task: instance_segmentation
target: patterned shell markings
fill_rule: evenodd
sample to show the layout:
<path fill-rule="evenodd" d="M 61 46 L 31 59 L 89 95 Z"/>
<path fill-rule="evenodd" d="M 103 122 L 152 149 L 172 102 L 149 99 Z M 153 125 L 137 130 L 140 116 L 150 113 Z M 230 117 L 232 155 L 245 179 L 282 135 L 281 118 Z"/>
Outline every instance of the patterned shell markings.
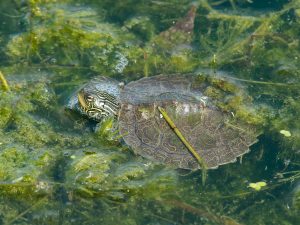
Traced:
<path fill-rule="evenodd" d="M 175 123 L 177 127 L 204 160 L 208 168 L 215 168 L 221 165 L 236 161 L 237 157 L 242 155 L 249 151 L 249 146 L 256 142 L 256 137 L 255 133 L 251 128 L 244 124 L 240 124 L 237 126 L 232 126 L 227 123 L 231 115 L 220 111 L 209 101 L 205 102 L 205 97 L 202 93 L 201 87 L 193 87 L 195 76 L 189 75 L 160 75 L 154 77 L 144 78 L 126 85 L 121 93 L 121 109 L 119 113 L 119 126 L 120 132 L 127 144 L 132 147 L 136 153 L 149 159 L 171 165 L 179 168 L 194 169 L 198 169 L 199 165 L 195 159 L 176 135 L 158 111 L 157 106 L 163 107 Z"/>

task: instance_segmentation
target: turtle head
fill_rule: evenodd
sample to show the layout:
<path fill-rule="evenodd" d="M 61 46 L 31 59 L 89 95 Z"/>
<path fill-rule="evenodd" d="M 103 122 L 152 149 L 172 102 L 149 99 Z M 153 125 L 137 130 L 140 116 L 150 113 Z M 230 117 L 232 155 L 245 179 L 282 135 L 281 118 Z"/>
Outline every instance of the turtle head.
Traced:
<path fill-rule="evenodd" d="M 99 122 L 108 117 L 115 117 L 118 113 L 120 106 L 121 99 L 120 101 L 121 92 L 125 84 L 120 83 L 116 80 L 113 79 L 106 76 L 97 76 L 92 79 L 82 87 L 74 92 L 68 100 L 66 108 L 79 113 L 88 117 L 88 118 Z"/>
<path fill-rule="evenodd" d="M 115 96 L 104 91 L 94 90 L 87 90 L 84 88 L 79 91 L 77 96 L 78 100 L 78 107 L 80 111 L 91 119 L 98 121 L 100 121 L 106 118 L 106 117 L 117 116 L 118 111 L 119 109 L 119 105 L 118 101 Z"/>

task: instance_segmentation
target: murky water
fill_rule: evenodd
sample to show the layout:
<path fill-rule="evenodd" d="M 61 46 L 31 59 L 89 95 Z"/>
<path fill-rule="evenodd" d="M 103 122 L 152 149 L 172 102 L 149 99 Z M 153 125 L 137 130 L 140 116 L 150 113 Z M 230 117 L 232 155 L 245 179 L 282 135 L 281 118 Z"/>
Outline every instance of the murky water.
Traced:
<path fill-rule="evenodd" d="M 298 224 L 300 220 L 300 119 L 300 67 L 300 44 L 300 0 L 259 1 L 255 0 L 213 1 L 209 0 L 189 1 L 149 1 L 124 0 L 120 1 L 66 0 L 49 0 L 15 1 L 0 0 L 0 72 L 0 224 Z M 205 74 L 211 78 L 211 88 L 206 90 L 206 95 L 220 100 L 222 109 L 234 112 L 235 116 L 256 127 L 258 132 L 258 141 L 250 147 L 250 152 L 238 158 L 236 162 L 208 171 L 207 181 L 203 185 L 201 171 L 180 170 L 156 163 L 137 155 L 121 140 L 112 139 L 104 129 L 95 130 L 96 123 L 64 108 L 69 98 L 81 86 L 97 75 L 105 75 L 126 83 L 149 75 L 183 73 Z"/>

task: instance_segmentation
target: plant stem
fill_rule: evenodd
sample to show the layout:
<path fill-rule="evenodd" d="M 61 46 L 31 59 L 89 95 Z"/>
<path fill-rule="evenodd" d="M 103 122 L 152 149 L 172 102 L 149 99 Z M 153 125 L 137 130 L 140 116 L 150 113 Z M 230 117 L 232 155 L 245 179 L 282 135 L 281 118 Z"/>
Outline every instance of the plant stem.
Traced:
<path fill-rule="evenodd" d="M 10 91 L 10 88 L 2 72 L 0 70 L 0 80 L 2 84 L 4 90 L 6 91 Z"/>
<path fill-rule="evenodd" d="M 176 126 L 174 122 L 172 120 L 168 115 L 167 113 L 162 107 L 158 106 L 158 109 L 166 121 L 173 130 L 178 137 L 186 147 L 193 156 L 195 158 L 196 158 L 201 168 L 202 172 L 202 183 L 204 184 L 206 179 L 207 173 L 207 167 L 204 161 L 196 151 L 186 139 L 184 136 Z"/>

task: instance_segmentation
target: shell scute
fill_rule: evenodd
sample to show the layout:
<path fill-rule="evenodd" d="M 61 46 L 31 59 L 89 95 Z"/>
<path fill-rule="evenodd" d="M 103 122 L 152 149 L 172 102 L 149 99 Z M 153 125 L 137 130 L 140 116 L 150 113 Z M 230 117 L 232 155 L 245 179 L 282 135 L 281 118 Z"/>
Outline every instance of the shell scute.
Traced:
<path fill-rule="evenodd" d="M 236 161 L 237 157 L 242 155 L 249 151 L 249 146 L 256 142 L 257 135 L 250 125 L 237 123 L 232 124 L 232 115 L 221 111 L 208 100 L 203 94 L 199 85 L 193 85 L 193 78 L 187 76 L 161 75 L 156 77 L 145 78 L 128 84 L 121 93 L 121 107 L 119 115 L 119 127 L 125 141 L 136 153 L 152 160 L 171 165 L 179 168 L 196 169 L 200 168 L 198 163 L 162 116 L 157 108 L 159 106 L 164 108 L 184 136 L 197 152 L 204 160 L 208 168 L 215 168 L 221 165 Z"/>

